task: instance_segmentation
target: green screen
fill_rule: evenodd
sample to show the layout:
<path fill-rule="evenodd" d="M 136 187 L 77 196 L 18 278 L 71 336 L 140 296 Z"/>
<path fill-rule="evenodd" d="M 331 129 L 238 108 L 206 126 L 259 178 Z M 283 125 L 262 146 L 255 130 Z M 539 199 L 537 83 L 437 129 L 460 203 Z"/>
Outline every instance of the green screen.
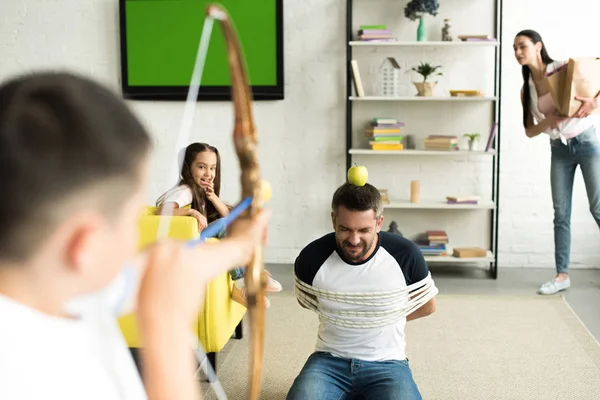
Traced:
<path fill-rule="evenodd" d="M 185 86 L 189 85 L 204 23 L 207 5 L 215 2 L 208 0 L 125 0 L 125 21 L 128 86 Z M 223 0 L 218 3 L 227 10 L 237 34 L 246 62 L 249 84 L 255 86 L 272 86 L 277 84 L 277 33 L 276 0 Z M 201 82 L 201 86 L 229 86 L 231 83 L 225 43 L 220 24 L 215 20 Z"/>

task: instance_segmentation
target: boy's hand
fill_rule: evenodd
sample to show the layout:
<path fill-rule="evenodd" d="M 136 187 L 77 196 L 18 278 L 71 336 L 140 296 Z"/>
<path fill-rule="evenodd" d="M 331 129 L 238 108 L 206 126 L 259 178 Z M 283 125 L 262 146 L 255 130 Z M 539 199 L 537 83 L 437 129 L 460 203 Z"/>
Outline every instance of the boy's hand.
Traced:
<path fill-rule="evenodd" d="M 271 214 L 270 210 L 263 210 L 254 218 L 245 218 L 239 217 L 230 225 L 227 231 L 227 237 L 231 240 L 236 240 L 243 244 L 247 254 L 246 264 L 251 261 L 252 255 L 256 246 L 266 243 L 267 239 L 268 224 Z"/>
<path fill-rule="evenodd" d="M 141 279 L 138 297 L 138 312 L 142 327 L 155 326 L 156 323 L 170 325 L 172 329 L 189 329 L 189 325 L 201 306 L 205 285 L 199 284 L 202 279 L 202 268 L 185 260 L 184 254 L 185 250 L 180 241 L 165 240 L 151 246 L 148 251 L 147 266 Z"/>

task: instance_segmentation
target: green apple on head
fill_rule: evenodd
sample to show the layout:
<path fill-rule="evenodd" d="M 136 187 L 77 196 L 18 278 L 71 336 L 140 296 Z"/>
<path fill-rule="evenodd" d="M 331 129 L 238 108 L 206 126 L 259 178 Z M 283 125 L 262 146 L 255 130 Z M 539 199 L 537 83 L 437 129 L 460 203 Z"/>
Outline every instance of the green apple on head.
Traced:
<path fill-rule="evenodd" d="M 368 172 L 366 166 L 359 166 L 355 163 L 348 171 L 347 174 L 348 182 L 356 186 L 363 186 L 367 183 L 368 179 Z"/>

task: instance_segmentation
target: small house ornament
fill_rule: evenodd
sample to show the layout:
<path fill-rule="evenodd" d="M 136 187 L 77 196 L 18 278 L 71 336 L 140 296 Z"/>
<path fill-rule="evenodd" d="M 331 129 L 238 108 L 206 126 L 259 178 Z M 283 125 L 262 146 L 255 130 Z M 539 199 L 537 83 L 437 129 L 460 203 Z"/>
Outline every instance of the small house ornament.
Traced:
<path fill-rule="evenodd" d="M 401 95 L 400 64 L 392 57 L 386 57 L 383 61 L 380 67 L 380 82 L 381 96 L 392 97 L 398 97 Z"/>

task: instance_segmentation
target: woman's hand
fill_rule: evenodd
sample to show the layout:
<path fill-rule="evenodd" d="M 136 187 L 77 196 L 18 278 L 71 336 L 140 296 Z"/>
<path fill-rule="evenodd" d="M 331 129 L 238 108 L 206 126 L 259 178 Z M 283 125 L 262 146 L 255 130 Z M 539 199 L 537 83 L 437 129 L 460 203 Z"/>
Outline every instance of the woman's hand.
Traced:
<path fill-rule="evenodd" d="M 199 228 L 199 232 L 206 228 L 208 224 L 205 216 L 196 210 L 192 209 L 189 209 L 189 213 L 188 215 L 193 217 L 197 219 Z"/>
<path fill-rule="evenodd" d="M 544 122 L 547 128 L 554 129 L 558 129 L 559 124 L 569 118 L 556 114 L 549 114 L 544 120 Z"/>
<path fill-rule="evenodd" d="M 577 96 L 576 95 L 574 99 L 582 102 L 582 104 L 578 111 L 572 116 L 575 118 L 584 118 L 588 116 L 595 110 L 598 108 L 598 101 L 596 98 L 592 98 Z"/>

